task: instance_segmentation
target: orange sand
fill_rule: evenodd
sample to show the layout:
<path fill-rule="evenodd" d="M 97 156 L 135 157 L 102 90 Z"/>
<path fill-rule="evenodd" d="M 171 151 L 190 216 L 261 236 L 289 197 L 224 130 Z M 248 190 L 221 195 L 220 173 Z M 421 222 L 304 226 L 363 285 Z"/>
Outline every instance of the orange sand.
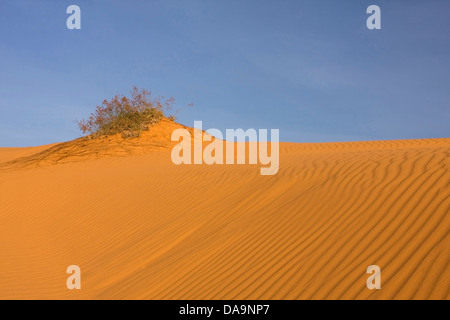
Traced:
<path fill-rule="evenodd" d="M 119 137 L 99 140 L 81 140 L 34 148 L 0 148 L 0 299 L 339 299 L 449 299 L 450 155 L 450 139 L 308 144 L 280 143 L 280 170 L 276 176 L 260 176 L 259 165 L 174 165 L 171 161 L 170 134 L 177 124 L 164 121 L 138 139 L 124 141 Z M 66 289 L 66 267 L 77 264 L 82 270 L 82 290 Z M 381 290 L 366 289 L 366 268 L 373 264 L 381 266 Z"/>

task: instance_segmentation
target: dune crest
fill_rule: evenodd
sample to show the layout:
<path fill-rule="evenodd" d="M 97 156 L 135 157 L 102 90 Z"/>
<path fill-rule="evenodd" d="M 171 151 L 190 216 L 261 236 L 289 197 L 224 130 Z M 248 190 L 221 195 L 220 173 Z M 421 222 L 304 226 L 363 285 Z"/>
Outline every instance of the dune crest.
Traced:
<path fill-rule="evenodd" d="M 164 118 L 160 122 L 151 127 L 148 131 L 143 131 L 139 138 L 125 139 L 119 134 L 112 136 L 89 139 L 81 138 L 71 141 L 44 146 L 31 148 L 5 148 L 3 158 L 0 154 L 0 169 L 13 169 L 27 167 L 36 167 L 88 160 L 144 154 L 155 151 L 167 149 L 175 145 L 170 140 L 172 131 L 179 128 L 194 130 Z"/>
<path fill-rule="evenodd" d="M 12 149 L 0 149 L 0 299 L 43 299 L 407 299 L 449 299 L 450 155 L 450 139 L 438 139 L 311 144 L 280 143 L 280 170 L 276 176 L 260 176 L 255 165 L 173 165 L 170 156 L 170 134 L 176 123 L 163 122 L 138 140 L 121 141 L 117 136 L 101 142 L 77 140 L 33 150 L 18 150 L 15 160 Z M 82 270 L 82 290 L 66 289 L 66 267 L 77 264 Z M 369 290 L 366 286 L 368 265 L 380 265 L 382 290 Z"/>

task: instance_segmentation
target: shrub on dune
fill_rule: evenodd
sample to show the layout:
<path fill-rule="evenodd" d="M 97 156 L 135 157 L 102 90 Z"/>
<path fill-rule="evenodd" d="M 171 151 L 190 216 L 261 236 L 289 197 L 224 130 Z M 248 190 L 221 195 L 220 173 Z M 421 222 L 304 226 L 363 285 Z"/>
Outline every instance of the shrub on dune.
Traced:
<path fill-rule="evenodd" d="M 100 106 L 97 106 L 95 112 L 90 115 L 88 119 L 83 119 L 77 123 L 82 132 L 89 137 L 108 136 L 118 134 L 122 134 L 122 138 L 128 138 L 139 137 L 143 131 L 147 130 L 153 125 L 159 122 L 165 116 L 163 111 L 171 109 L 175 101 L 174 98 L 165 99 L 162 97 L 152 98 L 151 92 L 145 89 L 140 90 L 134 85 L 129 98 L 121 95 L 116 95 L 109 101 L 105 99 Z M 173 120 L 176 118 L 170 115 L 169 119 Z"/>

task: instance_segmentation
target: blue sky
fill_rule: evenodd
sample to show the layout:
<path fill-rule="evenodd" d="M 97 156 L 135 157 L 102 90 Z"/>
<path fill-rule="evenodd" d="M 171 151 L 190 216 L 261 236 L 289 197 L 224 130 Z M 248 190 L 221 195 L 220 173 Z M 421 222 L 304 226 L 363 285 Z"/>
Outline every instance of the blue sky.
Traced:
<path fill-rule="evenodd" d="M 311 142 L 450 137 L 450 2 L 446 0 L 370 0 L 324 0 L 294 1 L 236 0 L 93 1 L 77 0 L 45 1 L 1 0 L 0 8 L 0 146 L 30 146 L 70 140 L 81 136 L 75 121 L 87 116 L 104 99 L 119 93 L 128 93 L 133 85 L 150 89 L 157 95 L 174 96 L 182 109 L 178 115 L 178 121 L 190 127 L 195 120 L 203 120 L 203 128 L 262 128 L 279 128 L 281 141 Z M 66 9 L 71 3 L 81 7 L 81 30 L 67 30 L 66 25 Z M 368 30 L 366 8 L 372 4 L 380 6 L 382 14 L 382 30 Z M 192 101 L 195 107 L 183 107 Z"/>

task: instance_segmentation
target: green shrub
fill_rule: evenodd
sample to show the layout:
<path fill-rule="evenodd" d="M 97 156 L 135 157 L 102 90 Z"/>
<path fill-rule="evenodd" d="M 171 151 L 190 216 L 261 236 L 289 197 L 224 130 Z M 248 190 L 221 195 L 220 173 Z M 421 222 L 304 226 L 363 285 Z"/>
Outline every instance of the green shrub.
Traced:
<path fill-rule="evenodd" d="M 81 131 L 86 135 L 91 137 L 115 135 L 121 133 L 123 138 L 131 138 L 140 136 L 141 132 L 149 129 L 149 127 L 159 122 L 165 116 L 163 111 L 171 109 L 175 101 L 174 98 L 164 99 L 163 97 L 151 98 L 151 92 L 145 89 L 138 90 L 137 86 L 133 86 L 131 93 L 131 98 L 127 98 L 126 96 L 116 95 L 110 100 L 104 100 L 101 106 L 97 106 L 95 112 L 91 114 L 87 120 L 83 119 L 77 123 Z M 170 115 L 171 120 L 176 119 Z"/>

